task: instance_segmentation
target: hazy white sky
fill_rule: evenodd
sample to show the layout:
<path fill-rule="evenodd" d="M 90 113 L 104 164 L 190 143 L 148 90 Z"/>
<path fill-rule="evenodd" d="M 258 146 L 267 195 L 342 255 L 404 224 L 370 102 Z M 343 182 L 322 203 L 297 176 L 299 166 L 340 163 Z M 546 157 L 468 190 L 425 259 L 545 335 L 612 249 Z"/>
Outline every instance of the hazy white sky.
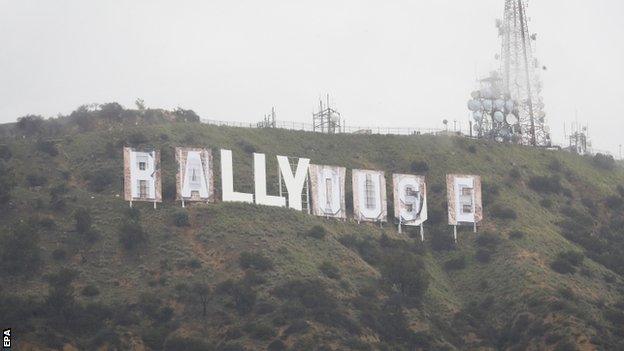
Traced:
<path fill-rule="evenodd" d="M 68 113 L 83 103 L 116 101 L 130 107 L 137 98 L 143 98 L 149 107 L 190 108 L 207 118 L 237 121 L 257 121 L 275 105 L 280 120 L 309 122 L 320 95 L 329 93 L 349 125 L 369 125 L 417 127 L 441 127 L 441 119 L 468 121 L 466 103 L 478 76 L 498 67 L 494 57 L 500 46 L 494 22 L 502 16 L 504 0 L 405 0 L 383 1 L 353 0 L 263 0 L 158 1 L 152 0 L 63 1 L 0 0 L 0 123 L 31 113 L 49 116 Z M 537 57 L 549 69 L 542 73 L 547 114 L 555 142 L 563 141 L 563 122 L 573 122 L 577 110 L 579 122 L 588 122 L 594 146 L 617 154 L 624 122 L 624 0 L 532 0 L 529 7 L 530 31 L 538 33 Z"/>

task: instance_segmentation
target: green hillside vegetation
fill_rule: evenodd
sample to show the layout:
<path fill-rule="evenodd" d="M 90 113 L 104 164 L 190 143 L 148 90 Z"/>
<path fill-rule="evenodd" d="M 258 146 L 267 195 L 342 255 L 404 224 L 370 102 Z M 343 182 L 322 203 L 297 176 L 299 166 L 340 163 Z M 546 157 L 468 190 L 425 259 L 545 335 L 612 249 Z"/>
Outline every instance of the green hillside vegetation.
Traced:
<path fill-rule="evenodd" d="M 0 128 L 0 241 L 0 326 L 11 326 L 18 349 L 151 350 L 624 350 L 624 171 L 610 156 L 578 156 L 570 153 L 441 136 L 329 135 L 272 129 L 248 129 L 203 125 L 192 110 L 126 110 L 113 102 L 95 111 L 83 107 L 66 117 L 47 120 L 32 115 Z M 399 235 L 393 222 L 383 225 L 329 220 L 288 209 L 233 203 L 197 204 L 183 209 L 175 201 L 175 146 L 209 147 L 215 155 L 216 190 L 220 190 L 219 148 L 233 149 L 236 190 L 253 192 L 252 152 L 266 153 L 270 194 L 277 194 L 277 155 L 311 158 L 312 163 L 384 170 L 389 181 L 393 173 L 425 173 L 428 185 L 429 220 L 425 226 L 426 242 L 421 244 L 417 228 Z M 155 211 L 150 203 L 136 203 L 132 210 L 124 200 L 122 146 L 147 146 L 162 149 L 164 201 Z M 468 227 L 460 227 L 458 245 L 453 244 L 452 229 L 446 224 L 445 175 L 449 173 L 481 174 L 483 181 L 485 219 L 477 235 Z M 347 208 L 351 210 L 350 176 L 348 172 Z M 389 210 L 393 208 L 389 183 Z"/>

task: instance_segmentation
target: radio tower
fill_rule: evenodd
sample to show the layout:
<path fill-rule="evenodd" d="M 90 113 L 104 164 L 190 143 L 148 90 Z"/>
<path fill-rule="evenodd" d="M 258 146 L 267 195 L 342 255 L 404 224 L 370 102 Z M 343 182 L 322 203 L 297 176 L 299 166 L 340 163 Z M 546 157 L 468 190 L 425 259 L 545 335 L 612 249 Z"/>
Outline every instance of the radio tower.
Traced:
<path fill-rule="evenodd" d="M 551 142 L 548 128 L 545 123 L 544 103 L 541 96 L 542 86 L 538 73 L 541 68 L 539 63 L 533 56 L 531 43 L 536 40 L 536 34 L 530 35 L 526 16 L 527 0 L 505 0 L 504 20 L 497 23 L 499 33 L 502 38 L 501 65 L 500 70 L 504 89 L 511 99 L 518 101 L 519 120 L 523 144 L 537 146 L 549 146 Z"/>

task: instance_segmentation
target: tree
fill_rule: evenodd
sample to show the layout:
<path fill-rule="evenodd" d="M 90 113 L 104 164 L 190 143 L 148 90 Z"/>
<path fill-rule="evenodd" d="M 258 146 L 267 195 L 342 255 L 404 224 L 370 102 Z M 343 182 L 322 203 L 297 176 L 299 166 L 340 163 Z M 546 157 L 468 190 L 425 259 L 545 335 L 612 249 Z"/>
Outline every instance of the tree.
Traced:
<path fill-rule="evenodd" d="M 48 278 L 49 286 L 48 295 L 46 299 L 46 303 L 48 310 L 54 317 L 58 317 L 63 323 L 67 323 L 71 320 L 76 308 L 76 303 L 74 297 L 74 290 L 71 284 L 77 276 L 77 272 L 67 268 L 63 268 L 55 274 L 51 274 Z"/>
<path fill-rule="evenodd" d="M 17 128 L 21 131 L 28 136 L 32 136 L 38 134 L 43 130 L 44 120 L 41 116 L 35 115 L 29 115 L 18 118 L 17 124 Z"/>
<path fill-rule="evenodd" d="M 393 253 L 386 258 L 382 264 L 381 271 L 383 280 L 398 290 L 404 296 L 420 301 L 427 289 L 429 284 L 429 278 L 424 267 L 424 263 L 420 257 L 410 253 Z"/>
<path fill-rule="evenodd" d="M 195 283 L 193 287 L 193 291 L 197 296 L 202 306 L 202 316 L 205 317 L 207 313 L 207 306 L 210 296 L 210 289 L 208 285 L 204 283 Z"/>
<path fill-rule="evenodd" d="M 174 110 L 174 114 L 176 117 L 176 121 L 181 122 L 200 122 L 200 117 L 192 110 L 186 110 L 182 108 L 179 107 Z"/>

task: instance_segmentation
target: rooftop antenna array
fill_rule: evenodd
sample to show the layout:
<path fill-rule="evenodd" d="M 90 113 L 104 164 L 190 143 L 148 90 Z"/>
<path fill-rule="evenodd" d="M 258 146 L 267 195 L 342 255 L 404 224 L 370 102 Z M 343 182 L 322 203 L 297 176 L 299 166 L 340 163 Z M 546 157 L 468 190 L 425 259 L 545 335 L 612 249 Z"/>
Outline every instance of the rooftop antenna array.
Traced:
<path fill-rule="evenodd" d="M 257 123 L 257 127 L 260 128 L 276 128 L 276 114 L 275 109 L 273 106 L 270 113 L 264 115 L 263 120 Z"/>
<path fill-rule="evenodd" d="M 576 122 L 571 124 L 570 134 L 565 136 L 568 142 L 567 149 L 571 151 L 580 155 L 585 155 L 591 153 L 591 143 L 589 139 L 588 129 L 587 125 L 582 125 Z M 566 129 L 564 125 L 564 130 Z"/>
<path fill-rule="evenodd" d="M 340 114 L 338 111 L 331 107 L 330 103 L 329 94 L 326 97 L 326 105 L 324 106 L 322 99 L 319 99 L 319 112 L 313 113 L 313 131 L 318 132 L 331 134 L 340 133 L 342 125 L 342 119 Z"/>
<path fill-rule="evenodd" d="M 500 57 L 500 71 L 502 82 L 502 87 L 511 99 L 518 102 L 519 121 L 522 144 L 536 146 L 549 146 L 552 142 L 545 120 L 544 104 L 541 96 L 542 84 L 538 73 L 540 69 L 546 69 L 533 56 L 532 42 L 537 39 L 537 34 L 530 34 L 528 27 L 528 20 L 526 12 L 529 0 L 505 0 L 505 7 L 503 21 L 497 21 L 497 25 L 502 41 L 502 45 Z"/>

